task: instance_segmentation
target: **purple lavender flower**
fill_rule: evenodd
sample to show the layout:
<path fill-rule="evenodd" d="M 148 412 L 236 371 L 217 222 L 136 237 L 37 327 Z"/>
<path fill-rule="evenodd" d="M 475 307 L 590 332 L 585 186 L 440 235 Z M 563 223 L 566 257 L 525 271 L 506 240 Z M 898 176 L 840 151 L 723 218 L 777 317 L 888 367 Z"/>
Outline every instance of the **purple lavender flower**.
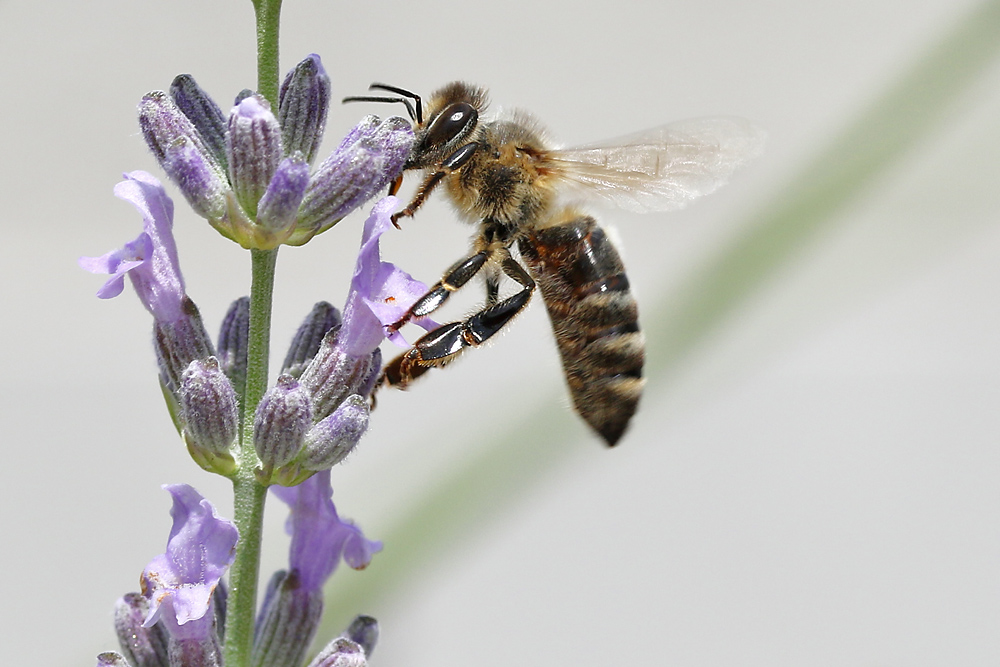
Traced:
<path fill-rule="evenodd" d="M 254 93 L 241 94 L 229 116 L 228 127 L 222 123 L 222 111 L 188 74 L 175 78 L 169 95 L 157 90 L 145 96 L 139 106 L 139 121 L 146 141 L 159 163 L 198 214 L 207 219 L 220 233 L 247 248 L 272 249 L 283 243 L 300 245 L 329 228 L 400 175 L 415 138 L 409 122 L 395 117 L 380 123 L 374 116 L 362 121 L 310 178 L 308 171 L 323 134 L 330 96 L 330 83 L 318 56 L 312 53 L 288 74 L 280 90 L 278 117 L 274 115 L 266 101 Z"/>
<path fill-rule="evenodd" d="M 387 333 L 386 327 L 398 321 L 415 301 L 427 291 L 427 286 L 389 262 L 381 262 L 379 238 L 392 227 L 391 215 L 398 205 L 398 199 L 390 196 L 377 202 L 365 224 L 360 248 L 348 298 L 344 309 L 343 324 L 339 338 L 339 345 L 349 355 L 359 357 L 369 354 L 387 337 L 396 344 L 406 346 L 406 342 L 398 332 Z M 427 317 L 415 322 L 427 330 L 437 325 Z"/>
<path fill-rule="evenodd" d="M 223 575 L 233 561 L 238 537 L 237 529 L 232 523 L 217 516 L 214 507 L 194 489 L 186 484 L 163 486 L 173 497 L 172 517 L 173 521 L 165 553 L 154 558 L 145 569 L 141 578 L 143 593 L 150 601 L 150 611 L 143 625 L 148 627 L 161 620 L 173 640 L 203 641 L 215 637 L 212 596 Z"/>
<path fill-rule="evenodd" d="M 112 275 L 97 293 L 98 298 L 106 299 L 118 296 L 124 289 L 124 277 L 128 275 L 142 303 L 158 321 L 175 321 L 183 315 L 184 282 L 180 272 L 175 241 L 172 235 L 173 217 L 173 203 L 158 180 L 144 171 L 135 171 L 124 175 L 126 180 L 116 185 L 114 192 L 117 197 L 133 204 L 143 217 L 144 229 L 136 239 L 100 257 L 82 257 L 77 261 L 82 268 L 93 273 L 106 273 Z"/>
<path fill-rule="evenodd" d="M 368 565 L 373 555 L 382 549 L 381 542 L 366 539 L 361 530 L 352 523 L 340 519 L 332 500 L 332 489 L 329 469 L 317 473 L 296 487 L 271 486 L 271 491 L 290 507 L 290 514 L 286 524 L 286 531 L 292 536 L 289 559 L 290 570 L 297 571 L 301 588 L 309 590 L 320 590 L 329 576 L 333 573 L 342 558 L 353 569 L 362 569 Z"/>
<path fill-rule="evenodd" d="M 172 415 L 177 413 L 176 401 L 183 374 L 192 361 L 204 360 L 214 354 L 213 346 L 194 302 L 187 297 L 179 265 L 176 245 L 172 235 L 173 203 L 158 180 L 142 170 L 124 174 L 126 180 L 117 184 L 114 191 L 118 197 L 133 204 L 143 217 L 144 229 L 133 241 L 100 257 L 80 257 L 77 264 L 93 273 L 104 273 L 112 275 L 96 294 L 101 299 L 117 297 L 123 291 L 125 275 L 129 277 L 141 302 L 154 317 L 154 341 L 161 381 L 166 389 Z"/>
<path fill-rule="evenodd" d="M 251 663 L 255 666 L 274 665 L 299 665 L 317 629 L 323 608 L 323 584 L 343 558 L 352 568 L 361 569 L 369 563 L 373 554 L 381 549 L 381 543 L 367 540 L 358 528 L 338 517 L 331 497 L 330 474 L 328 468 L 295 487 L 271 487 L 275 494 L 291 507 L 286 529 L 292 536 L 288 571 L 280 571 L 271 579 L 257 623 Z"/>

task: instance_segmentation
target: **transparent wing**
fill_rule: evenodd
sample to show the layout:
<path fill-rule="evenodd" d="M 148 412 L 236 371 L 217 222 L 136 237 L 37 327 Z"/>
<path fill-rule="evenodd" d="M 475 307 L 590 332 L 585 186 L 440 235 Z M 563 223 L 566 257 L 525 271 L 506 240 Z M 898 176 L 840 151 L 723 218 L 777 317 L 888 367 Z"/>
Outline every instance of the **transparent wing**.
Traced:
<path fill-rule="evenodd" d="M 726 182 L 733 171 L 758 155 L 762 148 L 765 134 L 761 129 L 742 119 L 720 117 L 685 121 L 665 125 L 624 137 L 584 146 L 552 150 L 549 157 L 572 187 L 571 194 L 592 199 L 603 199 L 622 209 L 635 212 L 666 211 L 681 208 L 690 201 L 715 190 Z"/>

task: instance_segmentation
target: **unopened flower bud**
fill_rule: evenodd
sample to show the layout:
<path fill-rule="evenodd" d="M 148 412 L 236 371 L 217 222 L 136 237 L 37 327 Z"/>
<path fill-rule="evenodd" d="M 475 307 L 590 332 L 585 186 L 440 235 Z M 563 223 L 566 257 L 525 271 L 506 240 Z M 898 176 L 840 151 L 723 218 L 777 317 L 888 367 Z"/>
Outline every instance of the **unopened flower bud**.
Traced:
<path fill-rule="evenodd" d="M 221 647 L 217 634 L 213 631 L 204 637 L 194 638 L 179 638 L 171 636 L 169 646 L 169 660 L 171 666 L 194 667 L 222 667 L 222 654 Z"/>
<path fill-rule="evenodd" d="M 194 210 L 211 221 L 218 221 L 225 216 L 227 209 L 227 194 L 229 187 L 223 168 L 192 122 L 165 92 L 157 91 L 145 95 L 138 106 L 140 127 L 148 145 L 163 169 L 182 192 Z"/>
<path fill-rule="evenodd" d="M 251 657 L 251 667 L 267 667 L 281 665 L 296 666 L 302 664 L 302 660 L 311 643 L 321 617 L 323 608 L 323 590 L 307 590 L 301 587 L 297 573 L 294 569 L 291 573 L 282 571 L 276 572 L 268 586 L 267 593 L 258 618 Z"/>
<path fill-rule="evenodd" d="M 354 448 L 367 429 L 369 421 L 369 410 L 367 401 L 355 393 L 342 402 L 335 412 L 313 426 L 306 435 L 303 450 L 297 461 L 305 468 L 317 471 L 329 468 L 343 460 Z"/>
<path fill-rule="evenodd" d="M 287 74 L 280 88 L 278 117 L 282 130 L 282 136 L 285 153 L 289 155 L 296 151 L 301 151 L 307 162 L 311 164 L 322 139 L 329 106 L 331 83 L 318 55 L 312 53 Z"/>
<path fill-rule="evenodd" d="M 359 393 L 360 388 L 367 384 L 373 372 L 377 372 L 375 365 L 381 357 L 370 354 L 360 357 L 355 357 L 345 352 L 336 344 L 340 328 L 327 332 L 318 351 L 300 377 L 300 381 L 313 398 L 314 420 L 321 420 L 332 414 L 349 395 Z"/>
<path fill-rule="evenodd" d="M 332 329 L 340 324 L 341 320 L 339 311 L 332 305 L 324 301 L 316 303 L 297 330 L 284 360 L 281 372 L 298 378 L 306 366 L 316 354 L 325 335 Z"/>
<path fill-rule="evenodd" d="M 291 461 L 300 450 L 306 433 L 312 424 L 313 414 L 309 393 L 291 376 L 283 375 L 278 378 L 276 385 L 265 394 L 257 408 L 254 421 L 254 445 L 258 455 L 266 469 L 279 467 Z"/>
<path fill-rule="evenodd" d="M 299 221 L 295 232 L 286 243 L 293 245 L 299 245 L 308 241 L 311 237 L 328 229 L 353 210 L 372 197 L 399 175 L 412 149 L 414 136 L 410 122 L 398 117 L 392 117 L 380 123 L 376 116 L 368 116 L 347 136 L 333 154 L 324 161 L 313 175 L 299 210 Z"/>
<path fill-rule="evenodd" d="M 154 342 L 161 379 L 165 388 L 172 394 L 176 395 L 181 383 L 181 376 L 193 360 L 203 360 L 215 354 L 209 334 L 204 326 L 197 307 L 189 297 L 183 296 L 181 304 L 181 314 L 176 320 L 170 321 L 155 320 L 154 325 Z"/>
<path fill-rule="evenodd" d="M 228 126 L 227 145 L 230 179 L 238 201 L 252 219 L 256 214 L 259 201 L 265 192 L 282 156 L 281 139 L 281 129 L 266 100 L 257 94 L 241 101 L 230 113 Z"/>
<path fill-rule="evenodd" d="M 174 78 L 169 91 L 174 102 L 181 111 L 192 123 L 216 161 L 224 168 L 227 164 L 225 135 L 226 131 L 226 118 L 219 106 L 200 87 L 190 74 L 182 74 Z"/>
<path fill-rule="evenodd" d="M 238 394 L 242 394 L 246 381 L 247 358 L 249 329 L 249 297 L 242 297 L 232 302 L 223 320 L 220 330 L 217 347 L 218 351 L 217 356 L 220 366 L 231 382 Z"/>
<path fill-rule="evenodd" d="M 118 600 L 115 606 L 115 629 L 123 655 L 133 667 L 168 667 L 168 638 L 163 626 L 159 624 L 144 628 L 143 623 L 149 611 L 147 599 L 138 593 L 129 593 Z"/>
<path fill-rule="evenodd" d="M 97 655 L 97 667 L 132 667 L 129 662 L 121 655 L 116 652 L 105 652 Z"/>
<path fill-rule="evenodd" d="M 229 452 L 237 436 L 239 415 L 236 395 L 231 383 L 221 369 L 215 356 L 202 361 L 194 360 L 183 375 L 178 400 L 185 441 L 196 461 L 207 469 L 227 475 L 232 469 L 232 458 Z"/>
<path fill-rule="evenodd" d="M 238 106 L 241 102 L 249 97 L 254 96 L 255 92 L 253 90 L 245 88 L 240 91 L 236 96 L 234 100 L 234 106 Z"/>
<path fill-rule="evenodd" d="M 309 667 L 365 667 L 367 663 L 363 649 L 357 643 L 342 637 L 335 639 L 320 652 L 309 665 Z"/>
<path fill-rule="evenodd" d="M 342 635 L 359 645 L 364 651 L 366 658 L 370 658 L 373 652 L 379 636 L 379 628 L 377 620 L 372 617 L 364 615 L 358 615 Z"/>
<path fill-rule="evenodd" d="M 280 241 L 290 234 L 296 221 L 297 211 L 309 181 L 309 167 L 301 153 L 296 151 L 289 157 L 281 161 L 258 205 L 257 220 L 258 224 Z"/>

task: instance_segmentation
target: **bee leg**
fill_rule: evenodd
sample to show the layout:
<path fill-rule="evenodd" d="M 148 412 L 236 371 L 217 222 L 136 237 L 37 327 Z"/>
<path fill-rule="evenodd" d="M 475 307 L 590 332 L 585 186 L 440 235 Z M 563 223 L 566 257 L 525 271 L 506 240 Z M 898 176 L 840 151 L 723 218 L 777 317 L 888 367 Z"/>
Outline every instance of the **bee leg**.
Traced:
<path fill-rule="evenodd" d="M 490 257 L 492 252 L 488 250 L 483 250 L 457 262 L 448 269 L 443 277 L 412 305 L 402 318 L 388 327 L 391 331 L 397 331 L 410 320 L 428 315 L 442 306 L 453 291 L 457 291 L 479 272 Z"/>
<path fill-rule="evenodd" d="M 402 184 L 403 180 L 403 175 L 401 174 L 391 182 L 389 186 L 388 195 L 395 195 L 398 191 Z"/>
<path fill-rule="evenodd" d="M 413 198 L 406 208 L 392 215 L 391 220 L 394 225 L 399 228 L 398 220 L 403 217 L 412 217 L 416 211 L 425 201 L 429 195 L 443 179 L 447 175 L 463 166 L 475 153 L 479 146 L 476 141 L 462 146 L 442 162 L 440 168 L 426 177 L 419 187 Z"/>
<path fill-rule="evenodd" d="M 499 300 L 500 275 L 498 271 L 487 269 L 487 273 L 485 282 L 486 292 L 486 305 L 489 306 L 495 305 Z"/>
<path fill-rule="evenodd" d="M 528 305 L 536 284 L 526 270 L 508 255 L 501 264 L 504 273 L 520 284 L 524 288 L 511 296 L 481 310 L 464 321 L 446 324 L 428 333 L 414 343 L 412 348 L 389 363 L 383 372 L 382 382 L 402 389 L 431 368 L 445 365 L 453 360 L 467 348 L 480 346 L 499 331 Z"/>

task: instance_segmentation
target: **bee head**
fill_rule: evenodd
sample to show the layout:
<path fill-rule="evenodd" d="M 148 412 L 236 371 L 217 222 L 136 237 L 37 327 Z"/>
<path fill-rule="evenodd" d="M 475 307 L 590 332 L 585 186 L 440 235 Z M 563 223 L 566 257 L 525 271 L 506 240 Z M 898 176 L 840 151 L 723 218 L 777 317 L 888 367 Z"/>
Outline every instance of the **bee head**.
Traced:
<path fill-rule="evenodd" d="M 478 126 L 480 114 L 485 110 L 488 104 L 486 89 L 463 82 L 452 82 L 435 92 L 427 104 L 427 116 L 425 122 L 417 124 L 415 145 L 410 159 L 407 163 L 407 168 L 420 168 L 439 163 L 472 138 Z"/>

